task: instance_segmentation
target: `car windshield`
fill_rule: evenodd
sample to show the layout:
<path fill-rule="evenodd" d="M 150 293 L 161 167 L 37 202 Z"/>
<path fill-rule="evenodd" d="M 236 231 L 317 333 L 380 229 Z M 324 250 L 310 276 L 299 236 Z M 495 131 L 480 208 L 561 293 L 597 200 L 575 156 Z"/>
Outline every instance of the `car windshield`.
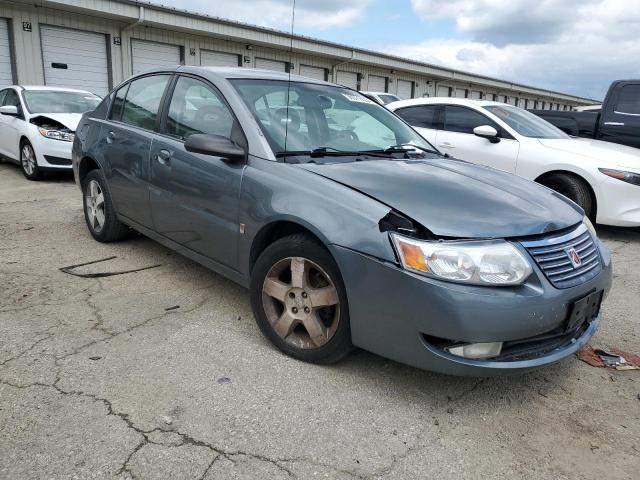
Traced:
<path fill-rule="evenodd" d="M 379 96 L 384 105 L 400 100 L 400 98 L 394 95 L 388 94 L 380 94 Z"/>
<path fill-rule="evenodd" d="M 231 82 L 261 127 L 274 153 L 282 156 L 297 152 L 304 153 L 320 150 L 337 154 L 352 152 L 382 151 L 391 147 L 410 144 L 424 150 L 435 150 L 431 145 L 392 113 L 360 93 L 341 87 L 308 83 L 258 79 L 235 79 Z"/>
<path fill-rule="evenodd" d="M 561 139 L 572 138 L 550 123 L 535 115 L 518 107 L 505 105 L 492 105 L 483 107 L 499 118 L 521 135 L 532 138 L 549 139 Z"/>
<path fill-rule="evenodd" d="M 35 90 L 26 90 L 23 94 L 27 109 L 31 114 L 44 113 L 75 113 L 82 114 L 86 112 L 94 110 L 100 102 L 102 98 L 90 93 L 57 91 Z"/>

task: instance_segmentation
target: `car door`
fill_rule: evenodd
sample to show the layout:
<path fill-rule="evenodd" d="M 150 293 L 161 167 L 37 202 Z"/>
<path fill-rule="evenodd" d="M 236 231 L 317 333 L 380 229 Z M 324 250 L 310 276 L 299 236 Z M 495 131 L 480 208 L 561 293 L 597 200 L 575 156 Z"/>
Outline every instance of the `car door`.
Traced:
<path fill-rule="evenodd" d="M 405 120 L 408 124 L 415 128 L 418 133 L 430 143 L 436 147 L 436 140 L 438 124 L 438 113 L 441 108 L 437 105 L 416 105 L 397 109 L 395 113 Z"/>
<path fill-rule="evenodd" d="M 191 153 L 185 150 L 184 142 L 191 134 L 211 134 L 223 136 L 246 146 L 245 138 L 230 108 L 219 91 L 211 84 L 193 76 L 178 76 L 171 97 L 167 102 L 160 135 L 155 136 L 151 151 L 151 206 L 155 230 L 170 239 L 217 262 L 233 269 L 238 267 L 237 253 L 239 234 L 238 216 L 240 188 L 244 164 L 231 163 L 220 157 Z"/>
<path fill-rule="evenodd" d="M 119 214 L 145 227 L 153 228 L 149 199 L 149 154 L 154 131 L 158 122 L 158 116 L 163 97 L 171 76 L 167 74 L 157 74 L 138 78 L 124 85 L 116 93 L 108 121 L 101 127 L 101 138 L 98 150 L 103 152 L 108 182 L 116 209 Z"/>
<path fill-rule="evenodd" d="M 19 116 L 0 115 L 0 153 L 9 158 L 15 160 L 19 160 L 20 156 L 19 150 L 19 143 L 24 126 L 24 111 L 18 94 L 12 87 L 3 91 L 1 106 L 13 106 L 17 107 Z"/>
<path fill-rule="evenodd" d="M 604 108 L 601 114 L 601 120 L 598 132 L 598 139 L 622 144 L 634 147 L 640 148 L 640 82 L 638 83 L 626 83 L 613 92 L 609 101 L 605 101 Z"/>
<path fill-rule="evenodd" d="M 444 122 L 443 129 L 437 132 L 436 145 L 441 151 L 459 159 L 491 167 L 508 172 L 514 173 L 519 150 L 519 142 L 503 129 L 498 124 L 481 113 L 465 106 L 455 105 L 445 105 L 444 110 Z M 487 139 L 476 136 L 473 132 L 474 127 L 487 125 L 496 129 L 498 133 L 497 143 L 492 142 Z"/>

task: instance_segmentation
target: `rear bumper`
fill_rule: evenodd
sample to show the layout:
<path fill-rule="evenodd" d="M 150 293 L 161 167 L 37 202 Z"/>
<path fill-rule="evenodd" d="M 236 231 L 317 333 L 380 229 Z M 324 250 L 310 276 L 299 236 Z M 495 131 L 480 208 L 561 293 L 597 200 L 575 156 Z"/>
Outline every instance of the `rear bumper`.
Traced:
<path fill-rule="evenodd" d="M 572 288 L 558 289 L 552 286 L 535 265 L 534 273 L 524 285 L 512 288 L 491 288 L 448 283 L 408 273 L 394 264 L 380 261 L 341 247 L 332 246 L 331 251 L 338 263 L 344 278 L 349 304 L 353 345 L 394 360 L 416 367 L 448 374 L 471 376 L 488 376 L 506 372 L 524 371 L 556 362 L 572 354 L 588 341 L 599 326 L 600 316 L 582 328 L 575 336 L 529 358 L 508 361 L 472 360 L 450 354 L 428 341 L 431 337 L 471 343 L 504 342 L 534 339 L 543 334 L 562 329 L 574 302 L 594 291 L 608 291 L 611 285 L 612 275 L 610 253 L 600 244 L 603 266 L 602 271 L 588 282 Z"/>

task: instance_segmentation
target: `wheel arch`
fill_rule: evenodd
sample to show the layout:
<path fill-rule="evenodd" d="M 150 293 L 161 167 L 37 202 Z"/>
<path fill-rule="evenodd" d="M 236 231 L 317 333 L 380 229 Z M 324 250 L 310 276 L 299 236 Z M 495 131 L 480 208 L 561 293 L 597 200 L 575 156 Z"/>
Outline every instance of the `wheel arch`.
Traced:
<path fill-rule="evenodd" d="M 89 156 L 84 156 L 78 163 L 78 179 L 82 188 L 84 180 L 89 172 L 95 169 L 101 169 L 99 163 L 93 158 Z"/>
<path fill-rule="evenodd" d="M 545 179 L 555 174 L 563 174 L 571 176 L 585 183 L 589 190 L 592 199 L 593 205 L 593 211 L 591 216 L 595 219 L 597 215 L 598 201 L 596 193 L 594 188 L 592 184 L 586 177 L 586 176 L 580 173 L 565 169 L 560 168 L 547 171 L 539 175 L 534 181 L 537 183 L 544 185 L 543 182 Z"/>
<path fill-rule="evenodd" d="M 250 247 L 248 272 L 251 273 L 257 260 L 262 252 L 270 245 L 276 241 L 287 236 L 298 233 L 304 233 L 314 238 L 321 244 L 326 247 L 327 241 L 314 227 L 296 219 L 278 219 L 270 222 L 261 227 L 254 237 Z"/>

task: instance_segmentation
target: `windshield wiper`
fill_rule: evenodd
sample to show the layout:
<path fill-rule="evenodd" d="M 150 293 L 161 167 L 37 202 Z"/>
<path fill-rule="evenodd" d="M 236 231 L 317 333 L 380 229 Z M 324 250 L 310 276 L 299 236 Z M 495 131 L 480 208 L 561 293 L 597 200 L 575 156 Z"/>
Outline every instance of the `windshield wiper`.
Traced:
<path fill-rule="evenodd" d="M 309 151 L 288 151 L 278 152 L 274 155 L 277 157 L 300 156 L 309 156 L 313 158 L 326 157 L 364 156 L 380 158 L 392 158 L 392 152 L 386 152 L 382 150 L 376 151 L 344 151 L 335 149 L 331 147 L 320 147 Z"/>
<path fill-rule="evenodd" d="M 412 149 L 417 149 L 427 153 L 432 153 L 442 155 L 442 153 L 438 151 L 417 145 L 407 143 L 405 144 L 401 144 L 390 146 L 383 150 L 385 152 L 392 153 L 399 152 L 397 153 L 404 152 L 408 152 Z"/>

